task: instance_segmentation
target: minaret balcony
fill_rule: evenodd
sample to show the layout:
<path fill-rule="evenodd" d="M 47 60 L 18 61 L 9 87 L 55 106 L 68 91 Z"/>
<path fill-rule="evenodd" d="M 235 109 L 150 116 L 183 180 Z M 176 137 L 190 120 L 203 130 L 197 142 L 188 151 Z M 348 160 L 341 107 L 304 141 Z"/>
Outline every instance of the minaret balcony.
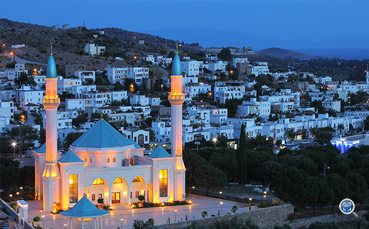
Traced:
<path fill-rule="evenodd" d="M 168 99 L 168 100 L 172 100 L 172 101 L 177 100 L 181 101 L 179 100 L 184 100 L 184 95 L 183 94 L 181 95 L 175 95 L 169 94 Z"/>
<path fill-rule="evenodd" d="M 43 101 L 44 106 L 46 105 L 47 107 L 47 105 L 51 106 L 55 105 L 53 106 L 58 106 L 60 103 L 60 99 L 58 98 L 44 98 Z"/>

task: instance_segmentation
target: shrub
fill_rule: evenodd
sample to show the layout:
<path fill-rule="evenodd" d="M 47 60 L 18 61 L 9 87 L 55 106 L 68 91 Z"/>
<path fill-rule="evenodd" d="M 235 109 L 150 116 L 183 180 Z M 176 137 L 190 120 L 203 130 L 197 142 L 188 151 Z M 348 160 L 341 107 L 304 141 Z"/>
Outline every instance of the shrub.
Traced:
<path fill-rule="evenodd" d="M 238 211 L 238 206 L 236 205 L 234 205 L 231 210 L 233 213 L 236 213 L 237 209 Z"/>
<path fill-rule="evenodd" d="M 97 201 L 97 203 L 102 204 L 104 203 L 104 199 L 103 198 L 99 198 Z"/>
<path fill-rule="evenodd" d="M 208 213 L 207 215 L 207 211 L 203 211 L 202 214 L 203 219 L 204 218 L 207 217 Z"/>
<path fill-rule="evenodd" d="M 138 198 L 138 200 L 143 201 L 145 200 L 145 197 L 143 195 L 139 195 Z"/>

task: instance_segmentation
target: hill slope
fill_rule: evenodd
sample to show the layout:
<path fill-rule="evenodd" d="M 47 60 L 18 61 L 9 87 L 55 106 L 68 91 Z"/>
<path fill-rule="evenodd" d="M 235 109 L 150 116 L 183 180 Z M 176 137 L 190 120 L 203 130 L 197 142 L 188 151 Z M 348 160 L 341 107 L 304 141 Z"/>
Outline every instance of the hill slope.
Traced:
<path fill-rule="evenodd" d="M 288 58 L 309 59 L 315 59 L 319 58 L 318 56 L 314 56 L 305 54 L 298 52 L 290 50 L 278 48 L 273 47 L 273 48 L 264 49 L 258 52 L 260 53 L 271 56 L 283 59 Z"/>

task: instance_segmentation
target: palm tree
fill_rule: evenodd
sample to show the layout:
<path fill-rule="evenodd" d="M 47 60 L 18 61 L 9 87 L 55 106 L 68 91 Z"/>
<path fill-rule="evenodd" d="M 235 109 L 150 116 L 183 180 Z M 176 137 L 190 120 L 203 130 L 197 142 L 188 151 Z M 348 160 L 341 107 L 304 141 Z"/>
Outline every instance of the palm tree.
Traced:
<path fill-rule="evenodd" d="M 344 128 L 344 125 L 343 124 L 340 124 L 336 127 L 340 130 L 340 134 L 341 136 L 341 132 Z"/>

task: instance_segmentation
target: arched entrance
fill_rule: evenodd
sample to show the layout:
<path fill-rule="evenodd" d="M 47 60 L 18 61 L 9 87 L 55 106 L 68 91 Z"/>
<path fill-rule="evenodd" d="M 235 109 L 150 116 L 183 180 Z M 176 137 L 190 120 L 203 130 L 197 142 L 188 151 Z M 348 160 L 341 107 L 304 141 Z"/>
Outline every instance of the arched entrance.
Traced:
<path fill-rule="evenodd" d="M 109 188 L 108 184 L 105 180 L 101 178 L 97 178 L 97 179 L 93 181 L 91 189 L 91 201 L 95 204 L 99 203 L 97 202 L 99 201 L 97 200 L 102 198 L 104 202 L 104 204 L 109 204 Z"/>
<path fill-rule="evenodd" d="M 144 196 L 145 198 L 145 200 L 147 200 L 146 195 L 147 195 L 146 190 L 145 180 L 140 176 L 136 176 L 132 181 L 132 183 L 130 187 L 130 192 L 129 197 L 130 199 L 130 203 L 139 202 L 140 200 L 138 199 L 140 195 Z"/>
<path fill-rule="evenodd" d="M 112 188 L 112 204 L 117 203 L 128 203 L 128 185 L 127 181 L 123 178 L 121 177 L 119 177 L 114 180 Z"/>

